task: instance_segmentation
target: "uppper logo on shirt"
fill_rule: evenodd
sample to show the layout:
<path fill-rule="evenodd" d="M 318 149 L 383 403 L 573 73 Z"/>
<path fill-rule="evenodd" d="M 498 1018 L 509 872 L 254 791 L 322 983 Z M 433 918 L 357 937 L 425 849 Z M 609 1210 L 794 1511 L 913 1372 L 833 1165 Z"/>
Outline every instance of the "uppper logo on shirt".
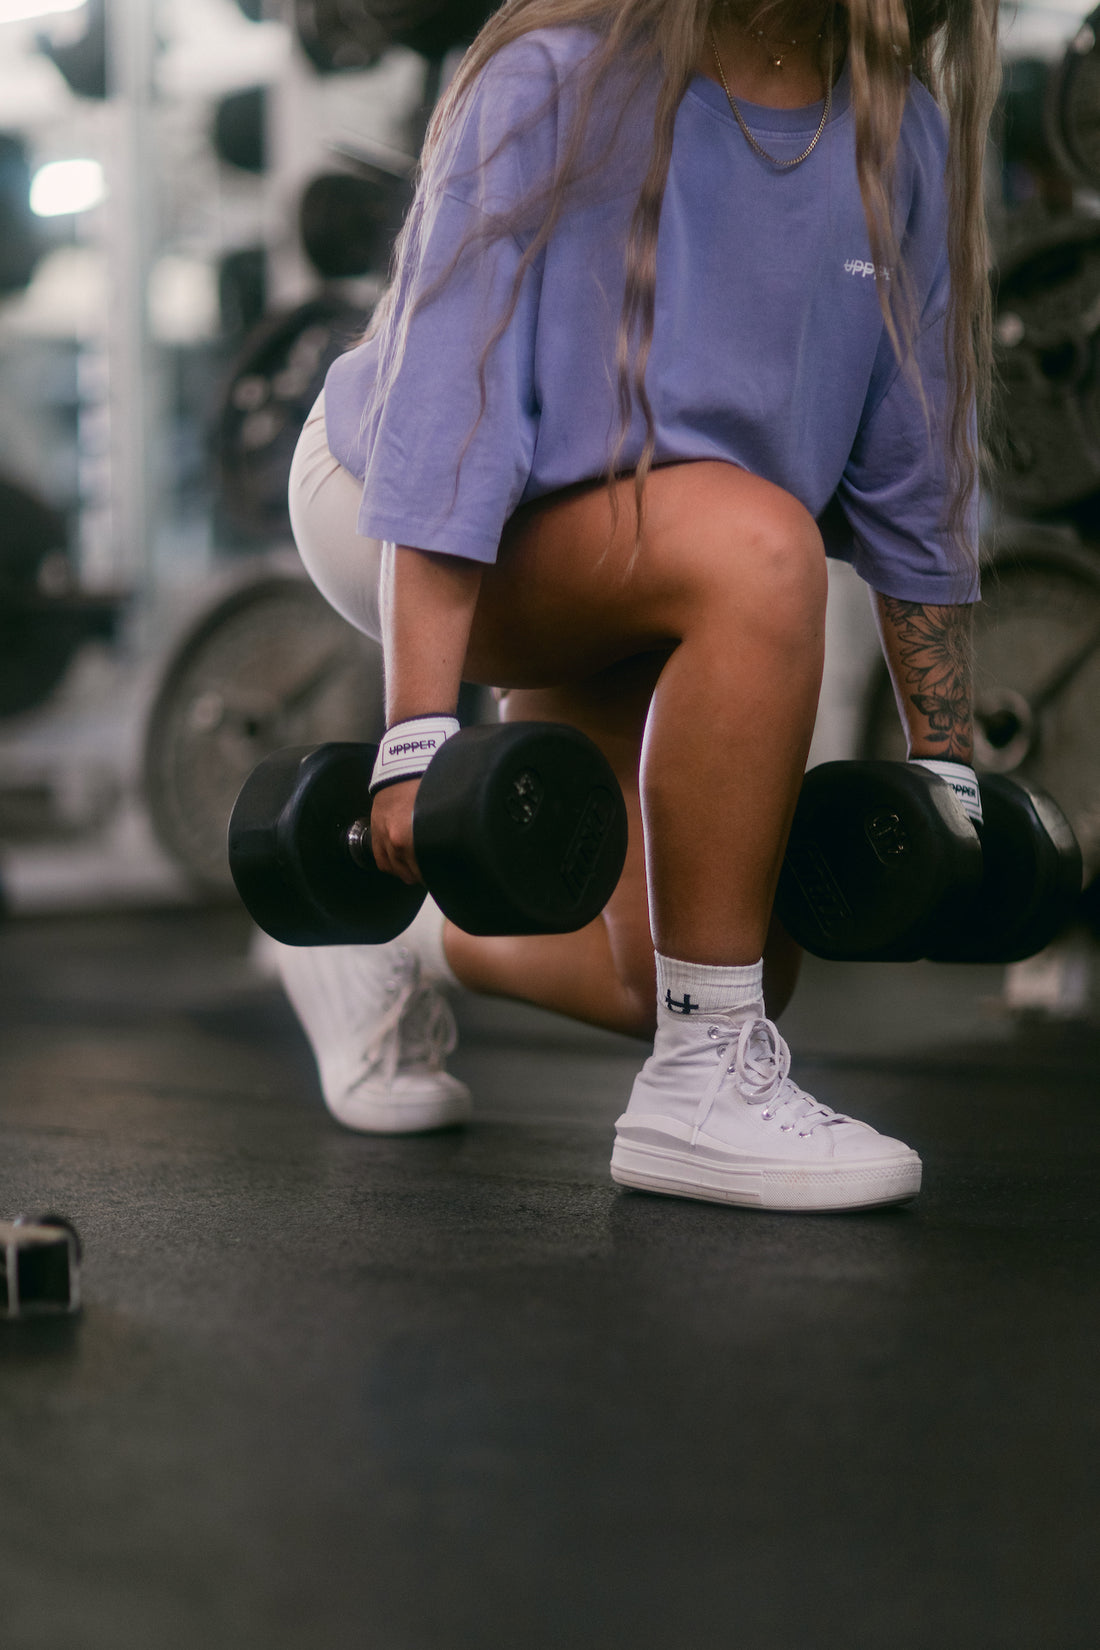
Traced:
<path fill-rule="evenodd" d="M 843 266 L 846 273 L 863 278 L 879 276 L 887 283 L 890 278 L 890 271 L 885 265 L 877 269 L 872 262 L 861 259 L 848 259 Z"/>

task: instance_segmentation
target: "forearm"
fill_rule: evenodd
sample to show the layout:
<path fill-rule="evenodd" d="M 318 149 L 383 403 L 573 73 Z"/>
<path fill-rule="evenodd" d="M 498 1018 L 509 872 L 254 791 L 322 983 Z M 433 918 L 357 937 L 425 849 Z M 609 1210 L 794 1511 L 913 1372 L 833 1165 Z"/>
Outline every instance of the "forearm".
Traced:
<path fill-rule="evenodd" d="M 389 544 L 384 548 L 381 585 L 381 609 L 386 685 L 386 717 L 388 726 L 417 715 L 455 711 L 474 611 L 480 590 L 482 566 L 478 563 Z"/>
<path fill-rule="evenodd" d="M 927 605 L 875 594 L 874 603 L 879 632 L 911 756 L 973 764 L 972 684 L 972 621 L 970 605 Z"/>

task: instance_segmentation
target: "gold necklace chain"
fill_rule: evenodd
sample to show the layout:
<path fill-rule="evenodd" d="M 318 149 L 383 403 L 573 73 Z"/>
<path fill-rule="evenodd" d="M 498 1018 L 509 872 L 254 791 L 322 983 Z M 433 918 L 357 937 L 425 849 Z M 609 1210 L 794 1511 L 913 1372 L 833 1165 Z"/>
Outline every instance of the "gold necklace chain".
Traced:
<path fill-rule="evenodd" d="M 801 39 L 788 39 L 777 42 L 769 38 L 763 29 L 740 23 L 738 25 L 744 33 L 757 40 L 766 52 L 774 68 L 778 70 L 782 68 L 784 59 L 794 48 L 809 44 L 813 40 L 822 40 L 824 33 L 823 27 L 815 35 Z"/>
<path fill-rule="evenodd" d="M 769 154 L 757 140 L 745 122 L 730 90 L 712 28 L 708 28 L 708 38 L 722 85 L 735 118 L 744 136 L 754 151 L 762 158 L 778 169 L 787 170 L 799 165 L 807 159 L 817 146 L 827 123 L 831 107 L 833 70 L 832 36 L 830 34 L 830 46 L 823 112 L 817 129 L 809 144 L 802 153 L 792 159 L 781 159 Z"/>

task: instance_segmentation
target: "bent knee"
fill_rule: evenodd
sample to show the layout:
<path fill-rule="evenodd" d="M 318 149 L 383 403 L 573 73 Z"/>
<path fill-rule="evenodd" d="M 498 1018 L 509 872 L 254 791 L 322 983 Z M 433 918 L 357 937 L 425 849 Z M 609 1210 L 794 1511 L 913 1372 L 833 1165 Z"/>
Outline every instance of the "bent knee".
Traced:
<path fill-rule="evenodd" d="M 666 543 L 670 563 L 679 568 L 679 579 L 706 613 L 734 610 L 758 618 L 760 622 L 803 632 L 823 620 L 827 583 L 825 548 L 817 522 L 801 502 L 782 488 L 728 464 L 705 464 L 681 467 L 696 474 L 681 475 L 682 512 L 675 527 L 666 514 L 660 528 L 668 538 L 679 537 L 679 544 Z"/>

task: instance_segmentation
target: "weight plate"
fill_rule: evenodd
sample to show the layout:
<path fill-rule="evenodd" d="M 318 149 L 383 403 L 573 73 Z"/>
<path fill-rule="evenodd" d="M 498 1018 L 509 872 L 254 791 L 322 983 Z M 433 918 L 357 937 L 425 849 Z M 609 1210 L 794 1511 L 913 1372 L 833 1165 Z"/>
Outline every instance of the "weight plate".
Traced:
<path fill-rule="evenodd" d="M 21 291 L 27 287 L 45 247 L 41 221 L 31 212 L 29 203 L 31 174 L 26 145 L 22 138 L 12 133 L 0 132 L 0 296 Z"/>
<path fill-rule="evenodd" d="M 313 178 L 303 191 L 299 209 L 300 234 L 305 252 L 320 275 L 327 280 L 385 273 L 394 243 L 413 195 L 410 182 L 365 165 L 360 173 L 325 173 Z"/>
<path fill-rule="evenodd" d="M 497 6 L 484 0 L 369 0 L 368 10 L 375 23 L 392 40 L 431 58 L 441 59 L 450 51 L 471 42 Z"/>
<path fill-rule="evenodd" d="M 268 91 L 266 86 L 258 85 L 233 92 L 222 98 L 215 109 L 212 136 L 213 146 L 220 159 L 228 164 L 250 173 L 261 174 L 268 168 Z"/>
<path fill-rule="evenodd" d="M 197 885 L 214 893 L 227 893 L 232 886 L 226 859 L 226 828 L 235 799 L 249 774 L 265 755 L 290 744 L 313 745 L 332 739 L 379 738 L 384 720 L 379 649 L 342 620 L 304 577 L 268 574 L 229 594 L 198 621 L 171 658 L 150 711 L 144 757 L 144 789 L 157 839 Z"/>
<path fill-rule="evenodd" d="M 323 385 L 329 365 L 364 331 L 370 313 L 337 298 L 321 295 L 288 312 L 267 318 L 249 335 L 234 367 L 217 419 L 215 439 L 219 503 L 227 518 L 246 535 L 266 541 L 291 537 L 286 488 L 297 438 Z"/>
<path fill-rule="evenodd" d="M 1048 107 L 1048 123 L 1052 144 L 1066 168 L 1082 182 L 1093 189 L 1100 188 L 1100 29 L 1099 8 L 1086 18 L 1071 41 L 1052 82 Z"/>
<path fill-rule="evenodd" d="M 389 42 L 385 31 L 376 25 L 361 0 L 294 0 L 294 25 L 301 47 L 316 69 L 324 75 L 367 68 L 375 64 Z"/>
<path fill-rule="evenodd" d="M 439 906 L 464 932 L 483 935 L 569 932 L 581 928 L 600 914 L 618 883 L 628 843 L 626 809 L 617 780 L 599 749 L 575 728 L 551 723 L 515 723 L 467 728 L 440 747 L 420 785 L 413 819 L 417 861 Z"/>
<path fill-rule="evenodd" d="M 0 716 L 20 715 L 42 704 L 60 683 L 78 649 L 92 639 L 111 641 L 115 634 L 123 599 L 114 595 L 0 596 Z"/>
<path fill-rule="evenodd" d="M 994 343 L 1001 390 L 1003 462 L 997 476 L 997 488 L 1008 505 L 1025 514 L 1046 514 L 1080 502 L 1100 490 L 1100 375 L 1096 343 L 1100 324 L 1100 221 L 1093 219 L 1064 223 L 1016 253 L 999 269 L 995 281 Z"/>
<path fill-rule="evenodd" d="M 1083 853 L 1086 883 L 1100 871 L 1100 582 L 1100 554 L 1042 540 L 1037 531 L 1017 549 L 1007 546 L 983 575 L 983 601 L 974 608 L 976 741 L 975 765 L 979 773 L 1004 773 L 1049 793 L 1066 815 Z M 905 744 L 886 668 L 875 668 L 861 747 L 867 757 L 905 760 Z"/>
<path fill-rule="evenodd" d="M 1062 811 L 1044 793 L 994 772 L 982 777 L 982 881 L 972 897 L 957 909 L 940 940 L 926 952 L 930 960 L 1007 963 L 1022 960 L 1045 948 L 1071 920 L 1081 893 L 1082 863 L 1079 848 Z"/>
<path fill-rule="evenodd" d="M 236 888 L 251 915 L 268 934 L 288 945 L 381 944 L 394 938 L 408 927 L 424 902 L 426 890 L 379 871 L 369 851 L 369 840 L 353 853 L 348 840 L 353 826 L 370 819 L 370 783 L 378 746 L 368 743 L 330 742 L 313 749 L 297 747 L 282 750 L 263 760 L 245 781 L 231 813 L 228 834 L 228 858 Z"/>
<path fill-rule="evenodd" d="M 931 936 L 941 932 L 952 911 L 981 878 L 981 856 L 977 839 L 946 782 L 906 762 L 830 762 L 809 770 L 803 782 L 777 889 L 776 911 L 788 933 L 813 955 L 836 961 L 911 961 L 924 956 Z"/>

